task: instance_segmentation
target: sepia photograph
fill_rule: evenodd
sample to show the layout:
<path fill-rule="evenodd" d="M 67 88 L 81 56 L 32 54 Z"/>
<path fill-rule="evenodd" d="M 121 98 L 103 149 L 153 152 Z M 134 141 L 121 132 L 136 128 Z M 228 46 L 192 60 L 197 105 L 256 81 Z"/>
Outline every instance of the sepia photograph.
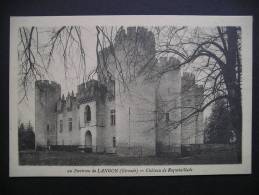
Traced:
<path fill-rule="evenodd" d="M 10 176 L 146 176 L 169 175 L 251 174 L 251 108 L 252 88 L 252 17 L 166 16 L 112 16 L 78 17 L 11 17 L 10 78 L 10 138 Z"/>

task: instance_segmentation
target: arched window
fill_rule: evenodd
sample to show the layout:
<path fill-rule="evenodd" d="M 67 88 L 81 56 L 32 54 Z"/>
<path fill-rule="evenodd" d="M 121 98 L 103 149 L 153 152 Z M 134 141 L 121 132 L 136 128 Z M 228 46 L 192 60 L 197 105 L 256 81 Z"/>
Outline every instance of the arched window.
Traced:
<path fill-rule="evenodd" d="M 113 147 L 116 147 L 116 137 L 113 137 Z"/>
<path fill-rule="evenodd" d="M 85 123 L 92 121 L 91 120 L 91 110 L 89 105 L 88 104 L 85 108 L 84 115 L 84 119 Z"/>
<path fill-rule="evenodd" d="M 72 131 L 72 118 L 70 118 L 69 117 L 68 122 L 69 131 Z"/>
<path fill-rule="evenodd" d="M 168 123 L 170 119 L 170 117 L 169 113 L 166 113 L 166 122 Z"/>
<path fill-rule="evenodd" d="M 112 109 L 110 112 L 110 118 L 111 126 L 115 126 L 115 109 Z"/>
<path fill-rule="evenodd" d="M 63 120 L 60 120 L 60 133 L 62 133 L 63 129 Z"/>

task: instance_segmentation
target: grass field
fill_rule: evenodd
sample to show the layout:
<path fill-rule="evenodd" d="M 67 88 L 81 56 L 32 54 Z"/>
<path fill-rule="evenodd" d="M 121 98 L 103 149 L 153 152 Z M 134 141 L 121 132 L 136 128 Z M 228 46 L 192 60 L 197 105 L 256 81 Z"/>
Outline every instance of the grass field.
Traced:
<path fill-rule="evenodd" d="M 210 153 L 206 153 L 193 156 L 181 157 L 166 156 L 156 157 L 155 156 L 149 157 L 122 157 L 115 154 L 101 154 L 91 153 L 75 152 L 53 151 L 23 151 L 19 153 L 19 159 L 20 165 L 150 165 L 183 164 L 233 164 L 238 163 L 236 153 L 232 151 L 223 151 Z"/>

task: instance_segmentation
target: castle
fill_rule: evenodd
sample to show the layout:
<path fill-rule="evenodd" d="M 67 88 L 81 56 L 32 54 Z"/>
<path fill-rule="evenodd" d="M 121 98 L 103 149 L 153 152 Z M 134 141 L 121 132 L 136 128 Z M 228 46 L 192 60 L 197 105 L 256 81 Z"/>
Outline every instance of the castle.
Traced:
<path fill-rule="evenodd" d="M 76 146 L 80 148 L 89 149 L 93 152 L 117 153 L 119 155 L 155 155 L 160 152 L 168 152 L 181 153 L 181 146 L 191 144 L 202 144 L 204 139 L 203 124 L 203 112 L 188 116 L 193 112 L 193 108 L 197 108 L 202 101 L 203 93 L 203 88 L 195 83 L 195 76 L 190 73 L 181 73 L 180 62 L 174 58 L 162 57 L 158 59 L 155 56 L 155 39 L 153 33 L 142 27 L 128 27 L 127 32 L 122 27 L 117 33 L 113 47 L 105 48 L 98 53 L 98 79 L 88 81 L 79 85 L 75 95 L 73 91 L 65 97 L 61 93 L 61 86 L 57 83 L 44 80 L 35 81 L 35 127 L 36 147 L 51 145 L 60 146 Z"/>

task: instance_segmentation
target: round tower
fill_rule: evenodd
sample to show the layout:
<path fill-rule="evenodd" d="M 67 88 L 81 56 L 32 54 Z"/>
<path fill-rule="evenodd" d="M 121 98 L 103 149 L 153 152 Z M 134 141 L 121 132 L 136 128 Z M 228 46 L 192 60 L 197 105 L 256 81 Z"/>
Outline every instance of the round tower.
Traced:
<path fill-rule="evenodd" d="M 180 61 L 173 57 L 168 58 L 166 57 L 160 57 L 158 65 L 159 71 L 168 70 L 168 67 L 175 67 L 175 68 L 162 74 L 162 75 L 158 83 L 157 95 L 156 102 L 157 108 L 156 108 L 158 116 L 157 123 L 157 152 L 168 152 L 181 153 L 181 125 L 177 125 L 181 118 L 181 71 L 179 67 Z"/>
<path fill-rule="evenodd" d="M 35 82 L 35 144 L 36 148 L 38 147 L 42 147 L 50 145 L 56 145 L 57 141 L 57 127 L 56 122 L 57 114 L 56 110 L 57 102 L 59 99 L 61 95 L 61 86 L 55 82 L 46 80 L 39 80 Z"/>

